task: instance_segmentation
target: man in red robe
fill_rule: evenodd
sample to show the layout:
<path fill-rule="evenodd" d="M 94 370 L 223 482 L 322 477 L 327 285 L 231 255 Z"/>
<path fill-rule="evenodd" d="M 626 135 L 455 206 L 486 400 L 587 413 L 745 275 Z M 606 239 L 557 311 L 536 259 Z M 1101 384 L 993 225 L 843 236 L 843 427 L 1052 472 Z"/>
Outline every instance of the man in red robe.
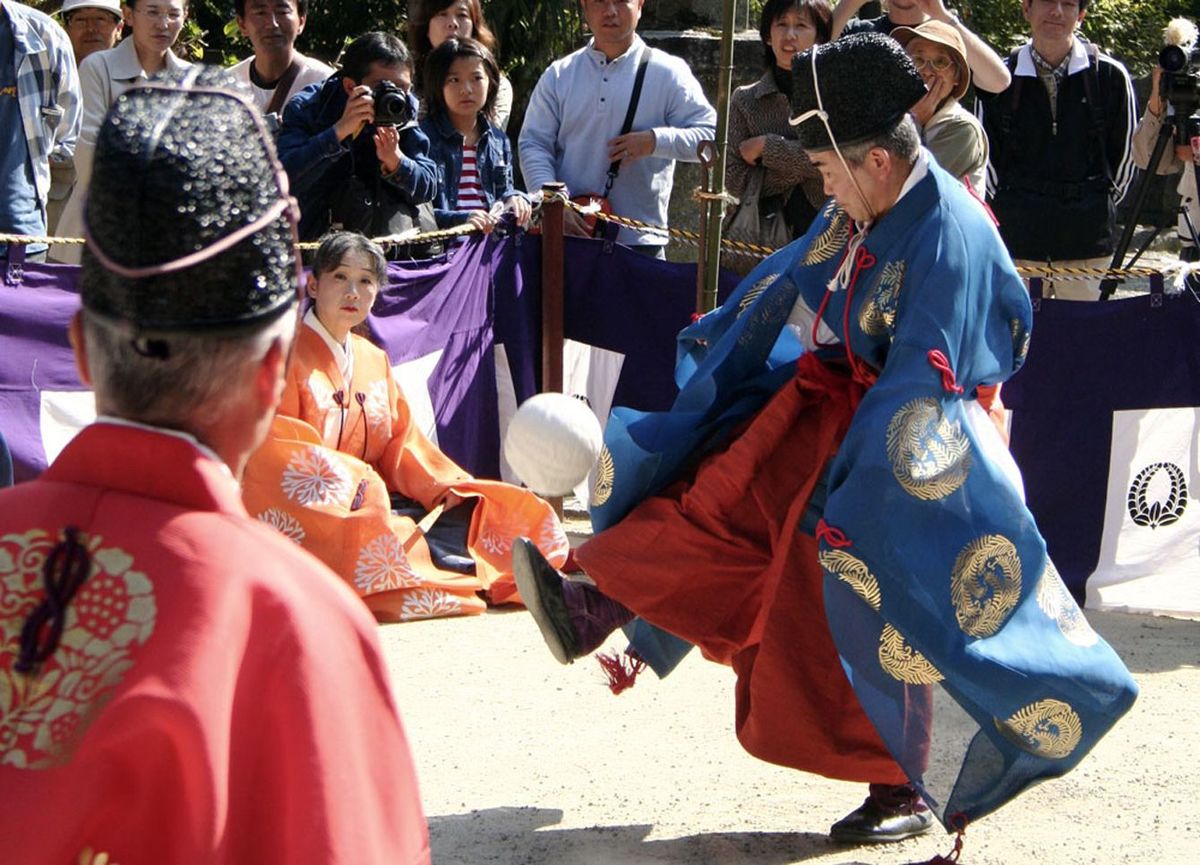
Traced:
<path fill-rule="evenodd" d="M 83 257 L 82 308 L 70 326 L 81 378 L 93 386 L 99 419 L 72 441 L 41 478 L 0 493 L 0 837 L 5 859 L 12 862 L 222 863 L 428 863 L 429 843 L 413 765 L 370 616 L 347 586 L 314 558 L 244 511 L 236 478 L 270 426 L 295 330 L 297 295 L 294 208 L 262 123 L 250 103 L 220 88 L 219 75 L 192 72 L 187 83 L 147 85 L 119 100 L 101 131 L 86 217 L 88 244 Z"/>

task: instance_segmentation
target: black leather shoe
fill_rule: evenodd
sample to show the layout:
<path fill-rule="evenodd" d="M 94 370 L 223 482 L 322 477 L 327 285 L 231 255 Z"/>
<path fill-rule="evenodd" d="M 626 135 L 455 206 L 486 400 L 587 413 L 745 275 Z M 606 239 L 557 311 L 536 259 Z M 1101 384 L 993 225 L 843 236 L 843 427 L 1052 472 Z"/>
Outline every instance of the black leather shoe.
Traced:
<path fill-rule="evenodd" d="M 538 626 L 549 649 L 561 664 L 570 664 L 578 655 L 579 639 L 571 620 L 563 589 L 563 577 L 542 555 L 535 545 L 527 538 L 518 538 L 513 545 L 513 568 L 516 585 L 522 599 Z"/>
<path fill-rule="evenodd" d="M 929 809 L 915 810 L 907 808 L 900 812 L 883 808 L 872 798 L 867 798 L 863 805 L 833 825 L 829 836 L 836 842 L 850 844 L 891 843 L 924 834 L 932 830 L 935 824 L 934 816 Z"/>

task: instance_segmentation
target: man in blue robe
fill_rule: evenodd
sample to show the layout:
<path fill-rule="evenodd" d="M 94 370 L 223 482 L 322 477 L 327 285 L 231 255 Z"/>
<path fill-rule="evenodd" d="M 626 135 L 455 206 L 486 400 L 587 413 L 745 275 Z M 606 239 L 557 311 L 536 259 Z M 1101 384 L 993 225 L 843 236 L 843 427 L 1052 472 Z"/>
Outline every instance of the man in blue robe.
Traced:
<path fill-rule="evenodd" d="M 1056 573 L 1021 494 L 1020 476 L 977 395 L 1014 374 L 1024 360 L 1032 317 L 1029 298 L 985 209 L 922 148 L 907 111 L 925 91 L 904 51 L 885 37 L 866 33 L 816 47 L 795 58 L 794 124 L 832 199 L 806 235 L 753 270 L 726 304 L 680 333 L 677 378 L 681 391 L 671 412 L 647 415 L 617 409 L 610 418 L 592 513 L 597 535 L 575 553 L 594 585 L 565 581 L 526 544 L 514 549 L 517 585 L 556 657 L 570 662 L 635 614 L 735 669 L 738 738 L 750 753 L 772 762 L 872 786 L 867 801 L 830 830 L 836 840 L 855 843 L 901 840 L 931 829 L 934 815 L 953 830 L 994 810 L 1035 782 L 1070 770 L 1132 704 L 1137 689 L 1119 659 L 1088 625 Z"/>

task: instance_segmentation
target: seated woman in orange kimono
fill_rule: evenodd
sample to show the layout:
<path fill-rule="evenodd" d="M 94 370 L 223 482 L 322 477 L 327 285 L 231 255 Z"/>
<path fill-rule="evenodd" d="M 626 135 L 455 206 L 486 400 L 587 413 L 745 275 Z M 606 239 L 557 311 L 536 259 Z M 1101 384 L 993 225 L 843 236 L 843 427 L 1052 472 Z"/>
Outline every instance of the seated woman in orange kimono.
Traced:
<path fill-rule="evenodd" d="M 298 333 L 284 393 L 268 439 L 250 461 L 243 480 L 243 498 L 251 514 L 274 526 L 324 561 L 356 589 L 379 620 L 388 622 L 483 612 L 486 603 L 519 602 L 510 569 L 512 539 L 528 535 L 558 565 L 565 561 L 569 543 L 551 507 L 529 491 L 503 482 L 474 479 L 435 446 L 418 428 L 395 381 L 386 353 L 350 330 L 364 321 L 386 276 L 386 263 L 380 248 L 359 234 L 339 233 L 326 238 L 317 253 L 307 289 L 313 302 Z"/>

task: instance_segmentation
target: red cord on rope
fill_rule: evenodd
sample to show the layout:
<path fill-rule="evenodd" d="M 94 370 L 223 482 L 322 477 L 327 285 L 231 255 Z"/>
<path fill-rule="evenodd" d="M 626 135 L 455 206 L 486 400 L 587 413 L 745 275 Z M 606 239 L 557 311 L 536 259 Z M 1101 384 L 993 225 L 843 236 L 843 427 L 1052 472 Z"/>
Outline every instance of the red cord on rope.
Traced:
<path fill-rule="evenodd" d="M 932 367 L 941 373 L 943 390 L 955 393 L 963 393 L 963 387 L 957 384 L 955 374 L 949 362 L 944 353 L 937 349 L 931 349 L 926 355 Z"/>

